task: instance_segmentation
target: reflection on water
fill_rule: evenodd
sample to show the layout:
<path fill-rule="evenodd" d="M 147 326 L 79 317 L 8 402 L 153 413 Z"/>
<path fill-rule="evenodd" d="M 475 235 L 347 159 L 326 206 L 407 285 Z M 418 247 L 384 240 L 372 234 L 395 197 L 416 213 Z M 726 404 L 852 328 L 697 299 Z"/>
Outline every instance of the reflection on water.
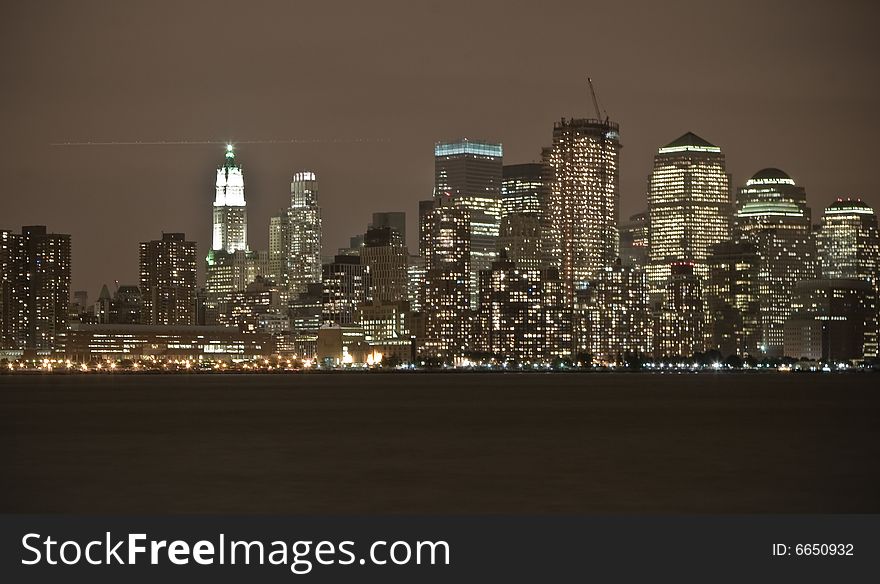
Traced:
<path fill-rule="evenodd" d="M 613 513 L 880 512 L 880 397 L 873 375 L 682 374 L 417 374 L 321 374 L 270 376 L 3 376 L 0 380 L 0 512 L 172 513 L 177 512 L 256 513 Z"/>

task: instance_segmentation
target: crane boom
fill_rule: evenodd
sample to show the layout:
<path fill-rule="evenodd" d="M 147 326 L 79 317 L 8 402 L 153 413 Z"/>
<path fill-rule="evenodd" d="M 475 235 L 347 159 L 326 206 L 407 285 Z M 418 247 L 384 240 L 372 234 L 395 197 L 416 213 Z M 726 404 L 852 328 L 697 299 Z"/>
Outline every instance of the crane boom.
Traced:
<path fill-rule="evenodd" d="M 601 119 L 601 114 L 599 105 L 598 101 L 592 80 L 589 76 L 588 79 L 588 83 L 597 119 Z"/>

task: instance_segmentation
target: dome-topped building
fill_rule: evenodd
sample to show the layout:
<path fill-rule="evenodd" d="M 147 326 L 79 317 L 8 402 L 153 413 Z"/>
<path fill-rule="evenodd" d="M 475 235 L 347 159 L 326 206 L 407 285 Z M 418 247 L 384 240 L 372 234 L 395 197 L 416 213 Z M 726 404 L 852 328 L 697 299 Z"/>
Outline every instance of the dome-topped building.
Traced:
<path fill-rule="evenodd" d="M 760 343 L 757 349 L 759 355 L 782 356 L 784 340 L 784 324 L 791 315 L 791 301 L 794 288 L 798 282 L 815 278 L 818 274 L 816 247 L 811 225 L 811 211 L 807 205 L 805 190 L 795 182 L 789 174 L 777 168 L 765 168 L 756 173 L 739 189 L 736 200 L 735 236 L 738 241 L 753 243 L 759 255 L 759 297 Z"/>

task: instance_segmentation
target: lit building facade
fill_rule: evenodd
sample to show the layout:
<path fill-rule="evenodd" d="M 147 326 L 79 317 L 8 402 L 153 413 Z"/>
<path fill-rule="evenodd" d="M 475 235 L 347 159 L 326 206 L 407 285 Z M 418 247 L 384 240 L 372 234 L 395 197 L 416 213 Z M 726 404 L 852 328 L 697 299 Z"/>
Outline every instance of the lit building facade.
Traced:
<path fill-rule="evenodd" d="M 470 214 L 465 208 L 437 205 L 422 217 L 422 229 L 426 244 L 425 257 L 425 282 L 422 292 L 421 303 L 425 318 L 425 336 L 421 347 L 424 354 L 451 362 L 462 357 L 471 345 L 471 333 L 472 329 L 470 283 L 471 270 L 470 257 L 471 231 Z"/>
<path fill-rule="evenodd" d="M 755 245 L 750 242 L 724 242 L 714 246 L 706 261 L 708 272 L 704 291 L 706 323 L 706 346 L 710 349 L 717 349 L 724 356 L 736 355 L 740 357 L 760 355 L 761 334 L 760 323 L 760 275 L 761 259 Z"/>
<path fill-rule="evenodd" d="M 301 171 L 294 174 L 291 183 L 291 202 L 289 213 L 288 279 L 291 296 L 306 291 L 309 284 L 321 282 L 322 268 L 321 254 L 322 244 L 322 221 L 318 198 L 318 179 L 313 171 Z"/>
<path fill-rule="evenodd" d="M 543 163 L 525 163 L 524 164 L 504 165 L 501 188 L 501 217 L 525 214 L 543 216 L 545 203 L 544 198 Z"/>
<path fill-rule="evenodd" d="M 163 233 L 162 239 L 140 243 L 140 287 L 143 303 L 142 321 L 145 325 L 194 325 L 196 315 L 196 241 L 186 241 L 184 233 Z"/>
<path fill-rule="evenodd" d="M 396 228 L 386 227 L 369 227 L 364 238 L 364 245 L 360 251 L 361 263 L 369 267 L 372 290 L 370 295 L 374 301 L 385 302 L 397 302 L 407 299 L 408 291 L 408 283 L 407 262 L 409 254 L 401 234 Z"/>
<path fill-rule="evenodd" d="M 573 305 L 576 290 L 585 286 L 599 270 L 614 264 L 618 256 L 619 170 L 620 137 L 618 124 L 605 120 L 564 118 L 553 127 L 553 145 L 543 151 L 547 210 L 549 227 L 547 250 L 558 266 L 569 305 Z"/>
<path fill-rule="evenodd" d="M 527 363 L 548 362 L 556 358 L 570 355 L 570 336 L 563 331 L 566 321 L 559 316 L 564 304 L 561 282 L 555 269 L 520 268 L 502 252 L 500 258 L 493 263 L 491 269 L 480 271 L 480 300 L 475 338 L 477 349 L 503 361 L 510 360 Z"/>
<path fill-rule="evenodd" d="M 267 333 L 244 334 L 233 328 L 218 326 L 106 324 L 100 325 L 74 324 L 61 336 L 55 352 L 75 362 L 85 363 L 95 360 L 132 360 L 145 359 L 207 361 L 224 360 L 246 360 L 267 357 L 275 352 L 274 339 Z"/>
<path fill-rule="evenodd" d="M 407 297 L 412 311 L 422 311 L 422 299 L 426 274 L 424 258 L 420 255 L 410 255 L 408 259 L 407 272 Z"/>
<path fill-rule="evenodd" d="M 648 263 L 648 253 L 650 242 L 650 216 L 648 212 L 642 212 L 630 216 L 628 222 L 621 224 L 619 228 L 620 249 L 619 254 L 623 266 L 638 266 L 645 267 Z"/>
<path fill-rule="evenodd" d="M 585 353 L 591 355 L 594 362 L 604 365 L 620 365 L 630 357 L 644 357 L 652 354 L 653 326 L 649 301 L 646 272 L 643 268 L 625 266 L 618 264 L 600 270 L 583 294 L 576 310 L 577 319 L 576 330 L 577 353 Z"/>
<path fill-rule="evenodd" d="M 800 359 L 804 358 L 819 361 L 847 361 L 876 356 L 877 338 L 876 322 L 877 314 L 877 301 L 874 288 L 868 281 L 853 279 L 823 279 L 803 281 L 796 284 L 792 296 L 792 313 L 784 327 L 784 354 L 789 357 Z"/>
<path fill-rule="evenodd" d="M 70 235 L 48 233 L 45 226 L 24 226 L 19 235 L 8 231 L 0 231 L 0 348 L 20 350 L 26 349 L 49 350 L 55 346 L 57 337 L 66 330 L 69 314 L 71 255 Z"/>
<path fill-rule="evenodd" d="M 548 262 L 545 256 L 544 243 L 545 226 L 540 216 L 536 214 L 519 213 L 502 216 L 498 246 L 499 252 L 504 251 L 510 259 L 522 268 L 539 269 L 546 266 Z"/>
<path fill-rule="evenodd" d="M 501 213 L 501 187 L 503 172 L 503 151 L 502 144 L 471 140 L 464 138 L 453 142 L 435 144 L 435 197 L 440 199 L 444 205 L 449 205 L 465 209 L 469 213 L 470 237 L 470 292 L 473 305 L 477 301 L 479 271 L 490 267 L 496 257 Z"/>
<path fill-rule="evenodd" d="M 268 248 L 269 278 L 285 289 L 289 288 L 288 277 L 288 258 L 290 247 L 290 217 L 288 209 L 270 217 L 269 227 Z"/>
<path fill-rule="evenodd" d="M 713 245 L 731 239 L 731 202 L 730 179 L 726 169 L 725 157 L 720 148 L 689 132 L 676 140 L 660 148 L 655 156 L 648 194 L 650 234 L 648 276 L 651 293 L 656 297 L 663 292 L 671 272 L 672 264 L 683 262 L 691 263 L 698 278 L 705 278 L 707 274 L 705 261 Z"/>
<path fill-rule="evenodd" d="M 247 214 L 243 173 L 241 165 L 236 163 L 234 150 L 232 145 L 227 145 L 224 164 L 216 169 L 215 198 L 213 205 L 213 227 L 212 250 L 232 253 L 237 250 L 247 250 Z"/>
<path fill-rule="evenodd" d="M 797 282 L 815 279 L 818 274 L 816 245 L 811 224 L 811 212 L 806 203 L 805 191 L 788 175 L 779 169 L 767 168 L 758 172 L 739 190 L 736 203 L 735 238 L 739 241 L 748 241 L 755 245 L 760 258 L 759 284 L 760 321 L 761 339 L 758 351 L 763 355 L 773 357 L 782 356 L 784 338 L 784 325 L 792 313 L 792 293 Z"/>
<path fill-rule="evenodd" d="M 359 308 L 363 303 L 371 301 L 371 275 L 369 267 L 361 263 L 360 258 L 356 256 L 337 255 L 333 262 L 324 264 L 322 277 L 323 297 L 322 320 L 343 326 L 357 324 L 359 316 Z"/>
<path fill-rule="evenodd" d="M 654 354 L 655 358 L 680 357 L 689 357 L 704 350 L 704 318 L 702 280 L 696 273 L 692 262 L 672 263 L 664 292 L 664 299 L 654 323 Z"/>
<path fill-rule="evenodd" d="M 828 279 L 857 279 L 866 281 L 876 285 L 880 272 L 880 235 L 878 235 L 878 222 L 874 209 L 859 199 L 839 199 L 825 210 L 818 235 L 818 247 L 822 277 Z"/>
<path fill-rule="evenodd" d="M 818 235 L 818 246 L 822 278 L 830 279 L 848 278 L 866 281 L 872 286 L 875 303 L 880 307 L 880 238 L 877 218 L 874 209 L 859 199 L 840 199 L 825 209 Z M 880 349 L 877 345 L 880 331 L 879 327 L 872 339 L 868 338 L 864 351 L 866 357 L 880 357 Z M 876 325 L 880 327 L 880 315 L 875 316 Z"/>

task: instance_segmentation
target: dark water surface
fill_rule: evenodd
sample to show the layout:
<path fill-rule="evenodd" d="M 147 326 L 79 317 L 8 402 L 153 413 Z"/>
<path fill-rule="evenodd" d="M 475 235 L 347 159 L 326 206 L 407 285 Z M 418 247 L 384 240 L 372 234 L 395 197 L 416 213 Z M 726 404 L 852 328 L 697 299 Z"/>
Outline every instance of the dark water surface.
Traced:
<path fill-rule="evenodd" d="M 869 374 L 337 374 L 243 375 L 0 376 L 0 512 L 149 513 L 294 513 L 298 514 L 663 513 L 880 512 L 880 377 Z"/>

